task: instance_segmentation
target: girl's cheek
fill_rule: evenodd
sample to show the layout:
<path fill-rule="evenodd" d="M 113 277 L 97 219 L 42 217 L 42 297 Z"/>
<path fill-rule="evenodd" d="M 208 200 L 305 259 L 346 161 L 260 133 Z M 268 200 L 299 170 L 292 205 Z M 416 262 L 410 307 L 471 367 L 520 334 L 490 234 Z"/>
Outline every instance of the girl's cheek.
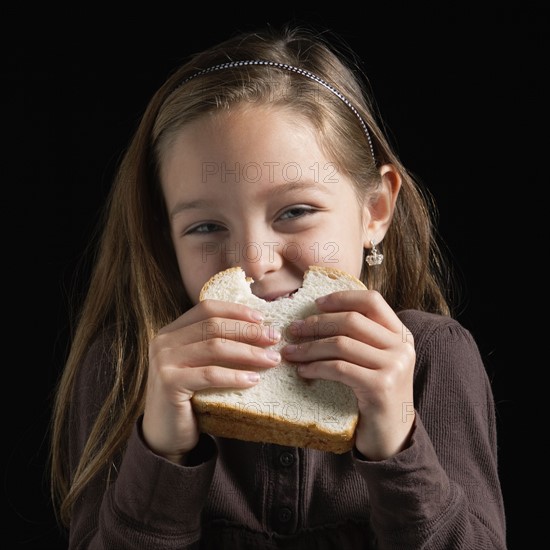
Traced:
<path fill-rule="evenodd" d="M 288 243 L 284 254 L 286 259 L 294 263 L 300 263 L 306 267 L 310 265 L 335 265 L 339 263 L 339 259 L 340 247 L 336 241 L 329 240 L 312 237 L 311 240 L 305 240 L 298 243 Z"/>
<path fill-rule="evenodd" d="M 193 304 L 198 303 L 200 292 L 204 284 L 210 277 L 219 271 L 215 266 L 211 266 L 206 263 L 202 263 L 199 261 L 190 260 L 183 258 L 179 263 L 179 268 L 181 280 L 186 292 Z"/>

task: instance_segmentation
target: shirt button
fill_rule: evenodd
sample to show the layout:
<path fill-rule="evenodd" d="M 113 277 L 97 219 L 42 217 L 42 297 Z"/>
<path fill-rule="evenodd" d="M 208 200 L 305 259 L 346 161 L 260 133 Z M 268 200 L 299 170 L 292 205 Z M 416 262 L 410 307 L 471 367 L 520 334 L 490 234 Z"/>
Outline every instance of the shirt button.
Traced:
<path fill-rule="evenodd" d="M 291 452 L 285 451 L 280 454 L 279 459 L 280 464 L 285 467 L 288 467 L 294 464 L 295 460 L 294 456 Z"/>
<path fill-rule="evenodd" d="M 278 517 L 281 522 L 285 523 L 291 520 L 292 516 L 292 510 L 286 507 L 283 507 L 279 509 L 278 513 Z"/>

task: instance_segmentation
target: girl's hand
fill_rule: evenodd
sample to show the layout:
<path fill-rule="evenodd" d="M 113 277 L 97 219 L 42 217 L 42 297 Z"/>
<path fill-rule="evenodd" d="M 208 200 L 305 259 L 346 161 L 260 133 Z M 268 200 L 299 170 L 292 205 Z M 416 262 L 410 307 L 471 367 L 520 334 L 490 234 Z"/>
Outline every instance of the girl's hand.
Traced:
<path fill-rule="evenodd" d="M 214 300 L 205 300 L 192 308 L 169 325 L 161 329 L 149 344 L 149 367 L 143 423 L 143 435 L 148 446 L 156 453 L 180 464 L 185 454 L 197 444 L 199 436 L 198 424 L 192 409 L 191 399 L 195 391 L 210 388 L 246 388 L 255 385 L 259 380 L 257 369 L 273 367 L 279 362 L 278 354 L 262 348 L 275 344 L 278 338 L 273 329 L 261 325 L 261 315 L 246 306 Z"/>
<path fill-rule="evenodd" d="M 356 446 L 358 451 L 370 460 L 381 460 L 391 457 L 407 446 L 414 419 L 413 392 L 413 376 L 415 361 L 415 352 L 412 336 L 377 290 L 338 291 L 318 300 L 317 304 L 322 313 L 294 323 L 292 327 L 293 333 L 310 340 L 295 346 L 287 346 L 281 351 L 287 360 L 298 364 L 299 374 L 305 378 L 317 378 L 339 381 L 351 387 L 357 397 L 359 409 L 359 419 L 356 431 Z"/>

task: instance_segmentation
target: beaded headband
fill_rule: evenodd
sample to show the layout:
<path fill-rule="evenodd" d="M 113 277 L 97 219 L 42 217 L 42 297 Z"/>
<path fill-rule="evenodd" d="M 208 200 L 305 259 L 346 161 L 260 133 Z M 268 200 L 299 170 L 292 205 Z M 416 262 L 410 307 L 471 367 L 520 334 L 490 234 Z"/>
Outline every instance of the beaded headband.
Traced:
<path fill-rule="evenodd" d="M 318 83 L 334 94 L 337 97 L 356 115 L 367 138 L 372 158 L 376 165 L 376 161 L 371 136 L 367 124 L 352 103 L 338 90 L 320 77 L 309 71 L 290 65 L 273 61 L 251 60 L 245 60 L 243 61 L 233 61 L 219 64 L 200 70 L 183 80 L 178 87 L 199 76 L 221 70 L 247 66 L 268 66 L 296 73 L 308 78 Z"/>

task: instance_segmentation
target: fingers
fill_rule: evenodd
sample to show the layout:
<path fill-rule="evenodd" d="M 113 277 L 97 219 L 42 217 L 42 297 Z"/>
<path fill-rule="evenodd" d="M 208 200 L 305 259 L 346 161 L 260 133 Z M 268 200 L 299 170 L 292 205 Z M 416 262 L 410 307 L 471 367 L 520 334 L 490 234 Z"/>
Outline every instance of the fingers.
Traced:
<path fill-rule="evenodd" d="M 170 324 L 162 328 L 149 343 L 149 366 L 143 425 L 144 438 L 153 451 L 178 463 L 183 454 L 195 446 L 199 436 L 198 426 L 191 400 L 195 392 L 206 389 L 224 388 L 243 389 L 253 386 L 261 379 L 258 371 L 275 366 L 280 360 L 280 353 L 268 348 L 281 339 L 274 329 L 263 326 L 261 314 L 244 305 L 206 299 L 192 308 Z"/>
<path fill-rule="evenodd" d="M 328 380 L 340 381 L 353 388 L 365 387 L 381 383 L 390 387 L 397 380 L 410 371 L 415 361 L 414 347 L 407 345 L 397 345 L 390 350 L 382 350 L 345 337 L 338 336 L 329 340 L 321 340 L 283 347 L 282 354 L 287 361 L 297 364 L 299 374 L 305 378 L 320 378 Z"/>
<path fill-rule="evenodd" d="M 323 312 L 293 323 L 288 331 L 296 340 L 282 349 L 282 355 L 287 361 L 300 365 L 299 370 L 300 375 L 306 378 L 321 378 L 339 381 L 356 388 L 376 385 L 385 378 L 400 379 L 402 371 L 408 370 L 415 361 L 414 346 L 409 332 L 395 313 L 377 291 L 344 291 L 331 294 L 318 301 L 318 307 Z M 378 380 L 371 375 L 379 371 Z"/>
<path fill-rule="evenodd" d="M 263 320 L 263 314 L 245 305 L 216 300 L 204 300 L 179 317 L 171 323 L 160 330 L 159 334 L 171 332 L 203 321 L 210 318 L 231 319 L 238 320 L 255 324 L 260 324 Z"/>
<path fill-rule="evenodd" d="M 399 333 L 404 329 L 401 321 L 379 292 L 372 290 L 351 290 L 349 291 L 339 291 L 317 299 L 316 303 L 319 309 L 324 312 L 349 311 L 355 311 L 361 314 L 375 322 L 385 327 L 392 332 Z"/>
<path fill-rule="evenodd" d="M 343 336 L 369 344 L 378 348 L 385 349 L 393 344 L 395 334 L 383 326 L 362 314 L 355 311 L 343 311 L 345 312 L 327 313 L 311 316 L 306 319 L 292 322 L 285 334 L 291 343 L 307 340 L 316 340 L 323 339 L 329 341 L 339 336 Z"/>
<path fill-rule="evenodd" d="M 361 342 L 345 336 L 338 335 L 331 338 L 311 341 L 285 346 L 282 350 L 283 357 L 290 362 L 297 363 L 318 361 L 325 360 L 340 360 L 353 364 L 360 365 L 364 367 L 377 368 L 377 348 L 365 345 Z"/>
<path fill-rule="evenodd" d="M 157 389 L 149 393 L 160 398 L 179 402 L 188 398 L 198 389 L 229 387 L 247 387 L 256 383 L 259 379 L 257 371 L 275 366 L 281 361 L 280 353 L 269 348 L 280 340 L 280 335 L 274 328 L 261 325 L 261 317 L 248 307 L 220 301 L 208 300 L 199 304 L 160 331 L 151 341 L 149 347 L 149 374 L 148 385 Z"/>
<path fill-rule="evenodd" d="M 217 339 L 224 341 L 240 341 L 258 346 L 264 346 L 271 345 L 280 339 L 280 333 L 273 327 L 262 325 L 257 322 L 250 322 L 243 320 L 237 320 L 218 316 L 199 321 L 176 331 L 159 335 L 161 339 L 170 334 L 170 338 L 177 337 L 177 341 L 179 345 L 185 345 L 208 340 Z"/>
<path fill-rule="evenodd" d="M 165 372 L 165 380 L 171 388 L 182 393 L 190 398 L 195 392 L 206 389 L 225 388 L 245 388 L 253 386 L 260 381 L 260 376 L 258 372 L 254 371 L 244 371 L 232 368 L 226 368 L 215 365 L 209 365 L 200 367 L 174 368 Z"/>
<path fill-rule="evenodd" d="M 401 450 L 408 440 L 414 415 L 410 415 L 403 421 L 403 404 L 413 404 L 413 380 L 416 358 L 412 335 L 377 291 L 362 290 L 335 292 L 317 301 L 320 313 L 292 325 L 297 342 L 281 349 L 283 358 L 297 365 L 299 375 L 307 379 L 322 379 L 344 383 L 352 389 L 356 396 L 359 410 L 359 420 L 356 432 L 356 447 L 364 455 L 373 460 L 380 460 L 392 456 Z"/>
<path fill-rule="evenodd" d="M 263 318 L 260 312 L 243 305 L 214 300 L 205 300 L 192 308 L 170 324 L 162 328 L 157 334 L 155 345 L 160 348 L 164 347 L 183 346 L 193 343 L 219 338 L 224 341 L 229 340 L 241 341 L 259 346 L 264 346 L 272 345 L 280 339 L 280 335 L 274 327 L 267 327 L 262 324 Z"/>
<path fill-rule="evenodd" d="M 155 357 L 155 361 L 167 367 L 202 367 L 210 365 L 215 365 L 240 369 L 255 368 L 267 368 L 275 366 L 280 360 L 280 353 L 274 350 L 231 340 L 223 340 L 219 338 L 214 338 L 209 340 L 171 348 L 164 348 L 158 351 Z"/>

